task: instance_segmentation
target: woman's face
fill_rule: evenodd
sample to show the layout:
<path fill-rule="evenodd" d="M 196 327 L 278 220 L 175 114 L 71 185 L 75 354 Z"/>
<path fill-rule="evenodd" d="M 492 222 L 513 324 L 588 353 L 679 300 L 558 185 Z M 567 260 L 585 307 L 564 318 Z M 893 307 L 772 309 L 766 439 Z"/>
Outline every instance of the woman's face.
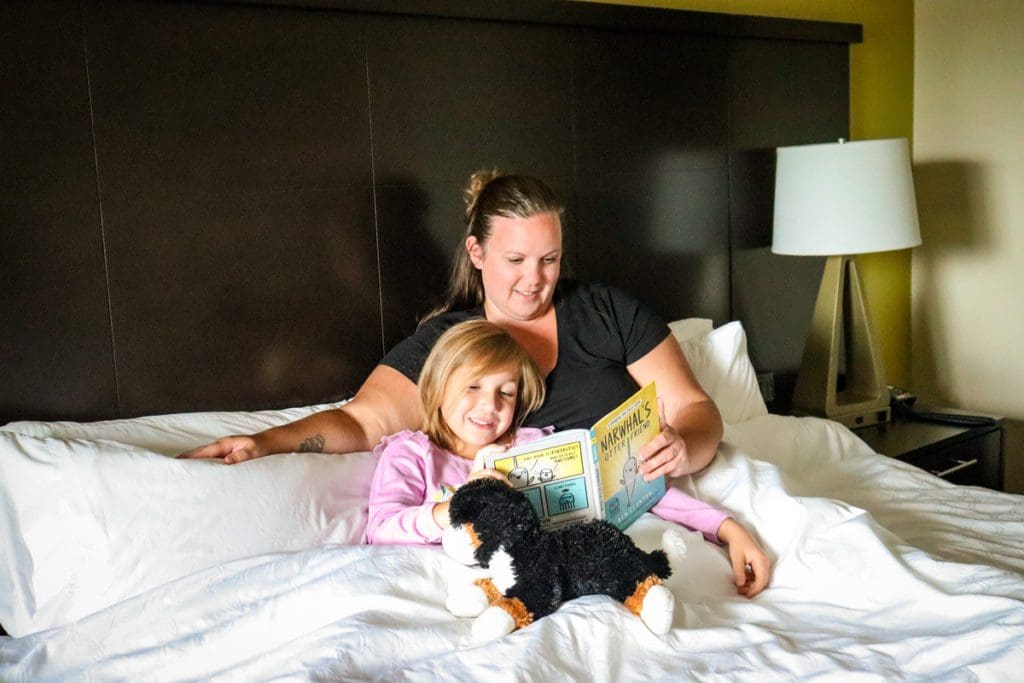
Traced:
<path fill-rule="evenodd" d="M 498 441 L 510 429 L 515 411 L 520 374 L 513 368 L 505 368 L 474 377 L 467 368 L 460 368 L 453 373 L 448 383 L 441 407 L 441 414 L 455 438 L 451 451 L 471 460 L 480 448 Z"/>
<path fill-rule="evenodd" d="M 496 216 L 492 221 L 491 235 L 485 245 L 480 244 L 474 236 L 467 237 L 466 246 L 473 264 L 480 271 L 485 292 L 485 311 L 488 319 L 497 322 L 503 319 L 518 321 L 529 321 L 540 317 L 550 309 L 559 275 L 562 252 L 562 233 L 559 215 L 555 213 L 541 213 L 525 218 Z"/>

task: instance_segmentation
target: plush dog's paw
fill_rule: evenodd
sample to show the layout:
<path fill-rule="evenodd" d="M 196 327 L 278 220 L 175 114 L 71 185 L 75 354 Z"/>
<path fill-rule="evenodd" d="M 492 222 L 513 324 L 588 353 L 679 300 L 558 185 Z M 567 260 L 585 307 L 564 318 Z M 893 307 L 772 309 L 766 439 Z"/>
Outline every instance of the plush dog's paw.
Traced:
<path fill-rule="evenodd" d="M 662 546 L 671 559 L 685 559 L 687 554 L 687 544 L 683 532 L 676 528 L 672 528 L 665 531 L 662 536 Z"/>
<path fill-rule="evenodd" d="M 474 583 L 467 584 L 460 577 L 449 582 L 446 604 L 447 609 L 454 615 L 460 617 L 476 617 L 480 615 L 487 609 L 489 602 L 487 597 L 482 588 Z"/>
<path fill-rule="evenodd" d="M 474 642 L 481 643 L 499 638 L 512 632 L 515 628 L 515 622 L 509 613 L 497 606 L 490 606 L 477 617 L 472 626 L 472 637 Z"/>
<path fill-rule="evenodd" d="M 651 587 L 645 595 L 639 616 L 652 632 L 658 635 L 663 635 L 669 631 L 673 623 L 675 598 L 671 591 L 663 585 L 659 584 Z"/>
<path fill-rule="evenodd" d="M 442 534 L 442 547 L 448 556 L 457 561 L 465 565 L 469 566 L 477 564 L 477 560 L 475 556 L 475 548 L 468 534 L 460 527 L 447 527 Z"/>

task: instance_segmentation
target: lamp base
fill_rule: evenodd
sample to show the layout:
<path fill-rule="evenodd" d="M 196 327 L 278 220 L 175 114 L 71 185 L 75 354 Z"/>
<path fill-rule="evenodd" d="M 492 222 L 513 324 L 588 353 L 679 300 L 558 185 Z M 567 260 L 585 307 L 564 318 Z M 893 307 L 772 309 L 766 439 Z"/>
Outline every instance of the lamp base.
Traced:
<path fill-rule="evenodd" d="M 805 412 L 795 408 L 790 412 L 795 416 L 811 416 L 824 417 L 840 423 L 851 429 L 856 429 L 891 421 L 891 409 L 887 406 L 878 410 L 874 408 L 868 410 L 858 409 L 839 414 L 826 415 L 818 413 Z"/>
<path fill-rule="evenodd" d="M 891 416 L 888 390 L 876 341 L 854 261 L 848 256 L 830 256 L 826 262 L 792 402 L 792 413 L 825 417 L 853 428 L 889 421 Z M 839 388 L 840 356 L 845 364 L 843 389 Z"/>

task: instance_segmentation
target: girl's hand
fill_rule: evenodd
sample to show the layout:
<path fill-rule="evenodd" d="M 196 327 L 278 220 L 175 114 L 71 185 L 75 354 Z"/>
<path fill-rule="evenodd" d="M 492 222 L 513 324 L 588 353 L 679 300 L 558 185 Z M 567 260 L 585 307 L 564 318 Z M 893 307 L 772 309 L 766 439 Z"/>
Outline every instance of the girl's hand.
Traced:
<path fill-rule="evenodd" d="M 718 536 L 727 546 L 738 592 L 750 599 L 760 593 L 768 585 L 771 564 L 765 552 L 745 528 L 733 519 L 729 518 L 723 522 L 718 531 Z"/>
<path fill-rule="evenodd" d="M 510 485 L 505 474 L 497 470 L 486 468 L 475 470 L 470 473 L 466 481 L 471 481 L 483 478 L 492 478 L 507 484 Z"/>
<path fill-rule="evenodd" d="M 498 444 L 490 444 L 477 451 L 471 471 L 467 478 L 468 481 L 483 478 L 492 478 L 503 482 L 509 484 L 506 475 L 498 471 L 484 466 L 486 456 L 493 456 L 505 452 L 509 447 Z"/>
<path fill-rule="evenodd" d="M 640 450 L 640 470 L 646 481 L 651 481 L 662 475 L 673 477 L 682 476 L 690 471 L 690 465 L 687 446 L 682 437 L 675 428 L 668 424 L 665 417 L 663 400 L 659 397 L 657 401 L 662 431 Z"/>
<path fill-rule="evenodd" d="M 467 477 L 467 482 L 483 478 L 492 478 L 511 486 L 504 474 L 494 469 L 484 467 L 485 457 L 490 454 L 497 454 L 505 451 L 509 447 L 497 444 L 490 444 L 477 451 L 470 473 Z M 450 499 L 435 505 L 432 511 L 435 520 L 442 529 L 446 529 L 451 526 L 448 514 Z"/>
<path fill-rule="evenodd" d="M 451 525 L 448 513 L 449 509 L 450 501 L 445 501 L 440 503 L 435 504 L 432 510 L 432 514 L 435 521 L 442 530 L 449 528 Z"/>

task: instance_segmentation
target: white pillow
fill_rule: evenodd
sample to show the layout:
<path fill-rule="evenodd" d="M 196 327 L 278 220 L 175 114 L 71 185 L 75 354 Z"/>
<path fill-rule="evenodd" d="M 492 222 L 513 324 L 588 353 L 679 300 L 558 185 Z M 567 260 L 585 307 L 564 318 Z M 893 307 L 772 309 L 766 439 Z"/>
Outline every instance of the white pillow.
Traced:
<path fill-rule="evenodd" d="M 344 405 L 347 400 L 334 403 L 258 411 L 216 411 L 170 414 L 90 422 L 58 421 L 19 421 L 0 426 L 0 433 L 6 431 L 30 436 L 96 440 L 103 439 L 136 446 L 167 455 L 174 455 L 230 434 L 249 434 L 305 417 L 315 412 Z"/>
<path fill-rule="evenodd" d="M 670 322 L 668 325 L 673 335 L 677 341 L 681 343 L 689 339 L 701 336 L 709 332 L 713 329 L 713 321 L 710 319 L 698 318 L 687 318 Z"/>
<path fill-rule="evenodd" d="M 313 454 L 281 454 L 230 466 L 217 461 L 179 460 L 139 447 L 109 440 L 28 436 L 0 430 L 0 539 L 4 556 L 0 570 L 0 624 L 15 637 L 67 623 L 161 584 L 225 562 L 260 554 L 293 551 L 325 543 L 361 543 L 366 524 L 368 489 L 377 460 L 370 452 L 344 455 Z M 142 437 L 150 440 L 160 429 L 160 418 L 143 418 Z M 214 423 L 237 426 L 239 414 L 225 414 Z M 174 439 L 193 445 L 197 439 L 174 432 Z M 131 431 L 131 420 L 116 421 L 118 429 Z M 111 427 L 96 425 L 93 432 Z"/>
<path fill-rule="evenodd" d="M 682 350 L 702 387 L 716 403 L 725 423 L 736 424 L 768 413 L 757 380 L 756 373 L 748 356 L 745 333 L 740 321 L 733 321 L 699 336 L 681 339 L 676 335 Z"/>

